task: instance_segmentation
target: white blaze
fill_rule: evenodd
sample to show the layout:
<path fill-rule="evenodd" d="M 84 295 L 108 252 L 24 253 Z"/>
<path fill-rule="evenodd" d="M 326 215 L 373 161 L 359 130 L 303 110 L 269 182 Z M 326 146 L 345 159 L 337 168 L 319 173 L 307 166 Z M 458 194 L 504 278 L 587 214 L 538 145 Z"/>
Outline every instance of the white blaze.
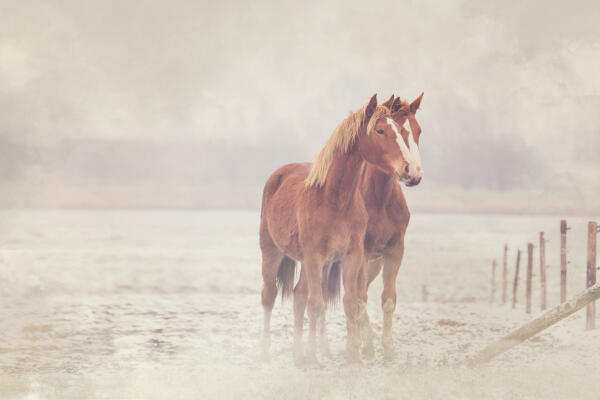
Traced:
<path fill-rule="evenodd" d="M 409 176 L 412 178 L 422 178 L 422 170 L 419 150 L 417 145 L 407 117 L 404 128 L 407 129 L 409 133 L 408 138 L 408 147 L 402 136 L 396 127 L 396 123 L 389 117 L 387 121 L 397 135 L 397 140 L 403 156 L 409 167 Z"/>

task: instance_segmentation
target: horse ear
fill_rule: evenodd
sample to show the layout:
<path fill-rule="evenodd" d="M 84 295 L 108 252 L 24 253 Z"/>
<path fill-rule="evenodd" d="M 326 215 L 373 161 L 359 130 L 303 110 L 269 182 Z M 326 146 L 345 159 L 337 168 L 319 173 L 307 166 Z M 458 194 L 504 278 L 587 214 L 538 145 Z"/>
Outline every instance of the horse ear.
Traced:
<path fill-rule="evenodd" d="M 382 105 L 389 109 L 391 109 L 392 105 L 394 101 L 394 96 L 392 93 L 392 96 L 385 102 Z"/>
<path fill-rule="evenodd" d="M 402 101 L 401 100 L 398 96 L 394 101 L 392 105 L 391 106 L 390 111 L 393 113 L 397 112 L 400 109 Z"/>
<path fill-rule="evenodd" d="M 415 114 L 418 109 L 419 109 L 424 92 L 422 92 L 421 95 L 410 104 L 410 110 L 412 114 Z"/>
<path fill-rule="evenodd" d="M 371 98 L 365 109 L 365 121 L 369 121 L 375 110 L 377 106 L 377 94 L 374 94 Z"/>

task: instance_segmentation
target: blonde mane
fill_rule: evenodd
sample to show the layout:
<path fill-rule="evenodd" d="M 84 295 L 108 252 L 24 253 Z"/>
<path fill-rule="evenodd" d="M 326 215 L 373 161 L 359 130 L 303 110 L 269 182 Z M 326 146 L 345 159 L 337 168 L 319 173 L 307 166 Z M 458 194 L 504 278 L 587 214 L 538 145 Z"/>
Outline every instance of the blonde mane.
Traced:
<path fill-rule="evenodd" d="M 305 181 L 305 185 L 309 187 L 313 186 L 320 187 L 324 185 L 329 168 L 333 160 L 335 154 L 339 151 L 345 153 L 349 151 L 357 138 L 365 118 L 365 111 L 366 105 L 359 110 L 352 113 L 337 126 L 322 149 L 317 156 Z M 370 119 L 367 125 L 367 134 L 370 133 L 378 119 L 383 116 L 390 115 L 390 110 L 384 106 L 378 105 Z"/>

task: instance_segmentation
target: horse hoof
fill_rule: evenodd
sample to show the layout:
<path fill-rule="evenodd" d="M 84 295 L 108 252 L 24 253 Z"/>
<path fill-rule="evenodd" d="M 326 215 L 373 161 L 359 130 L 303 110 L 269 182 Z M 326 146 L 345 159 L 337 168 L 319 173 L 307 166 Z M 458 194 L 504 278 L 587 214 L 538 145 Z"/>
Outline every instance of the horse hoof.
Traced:
<path fill-rule="evenodd" d="M 318 367 L 322 367 L 322 366 L 319 362 L 315 354 L 308 354 L 304 359 L 304 364 L 305 366 Z"/>
<path fill-rule="evenodd" d="M 307 361 L 304 355 L 295 355 L 294 358 L 294 363 L 296 367 L 302 367 L 306 365 L 307 363 Z"/>
<path fill-rule="evenodd" d="M 309 353 L 305 358 L 306 362 L 309 363 L 316 363 L 318 362 L 315 354 L 313 353 Z"/>
<path fill-rule="evenodd" d="M 310 355 L 305 356 L 303 355 L 301 356 L 295 356 L 294 359 L 295 366 L 299 368 L 308 368 L 312 367 L 314 368 L 318 368 L 322 367 L 322 365 L 314 355 L 310 356 Z"/>
<path fill-rule="evenodd" d="M 353 364 L 360 364 L 361 362 L 358 348 L 350 350 L 351 349 L 347 350 L 347 354 L 346 356 L 348 364 L 352 365 Z"/>
<path fill-rule="evenodd" d="M 261 348 L 261 358 L 263 362 L 268 362 L 270 359 L 270 340 L 268 337 L 262 339 Z"/>
<path fill-rule="evenodd" d="M 369 343 L 362 347 L 361 352 L 363 357 L 367 360 L 373 360 L 375 357 L 375 352 L 374 347 L 372 343 Z"/>
<path fill-rule="evenodd" d="M 305 365 L 306 363 L 306 358 L 303 351 L 294 351 L 294 362 L 296 366 L 300 367 Z"/>
<path fill-rule="evenodd" d="M 322 345 L 319 350 L 322 356 L 328 359 L 333 359 L 333 356 L 328 345 Z"/>
<path fill-rule="evenodd" d="M 394 349 L 391 345 L 390 347 L 384 346 L 384 361 L 389 362 L 395 361 L 396 359 L 396 354 Z"/>
<path fill-rule="evenodd" d="M 347 358 L 346 362 L 349 367 L 356 366 L 361 366 L 362 364 L 362 362 L 360 358 L 351 357 L 347 357 Z"/>

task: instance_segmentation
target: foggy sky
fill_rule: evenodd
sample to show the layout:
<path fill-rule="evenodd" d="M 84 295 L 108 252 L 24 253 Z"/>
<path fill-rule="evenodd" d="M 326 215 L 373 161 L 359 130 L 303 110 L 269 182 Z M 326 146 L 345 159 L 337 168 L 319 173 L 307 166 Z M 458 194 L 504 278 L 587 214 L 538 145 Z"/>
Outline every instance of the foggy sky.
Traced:
<path fill-rule="evenodd" d="M 284 162 L 311 161 L 339 121 L 377 92 L 382 102 L 393 93 L 410 100 L 426 92 L 418 118 L 422 126 L 421 151 L 425 173 L 419 196 L 451 190 L 483 190 L 492 194 L 563 190 L 585 206 L 599 197 L 600 137 L 600 2 L 533 1 L 518 3 L 491 1 L 429 1 L 418 2 L 276 1 L 267 2 L 35 1 L 3 2 L 0 20 L 0 143 L 3 147 L 2 176 L 20 180 L 50 171 L 58 182 L 73 175 L 102 184 L 116 183 L 132 169 L 117 159 L 136 159 L 136 148 L 143 152 L 131 181 L 151 179 L 157 174 L 191 185 L 229 185 L 228 193 L 234 194 L 237 186 L 255 187 L 258 194 L 269 173 Z M 86 145 L 106 152 L 86 162 Z M 132 152 L 111 159 L 121 144 Z M 142 166 L 154 164 L 160 166 L 152 173 Z M 47 158 L 48 151 L 66 155 Z"/>

